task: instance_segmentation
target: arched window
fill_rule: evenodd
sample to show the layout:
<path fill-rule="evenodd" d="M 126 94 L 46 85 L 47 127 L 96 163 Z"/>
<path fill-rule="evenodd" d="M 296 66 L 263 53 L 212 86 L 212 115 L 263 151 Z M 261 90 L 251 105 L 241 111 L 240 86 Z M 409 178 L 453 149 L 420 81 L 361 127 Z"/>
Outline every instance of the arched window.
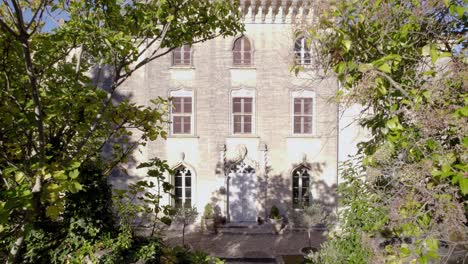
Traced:
<path fill-rule="evenodd" d="M 177 48 L 173 50 L 173 65 L 176 66 L 188 66 L 192 64 L 191 59 L 191 49 L 190 45 L 184 45 L 181 47 Z"/>
<path fill-rule="evenodd" d="M 298 64 L 304 65 L 312 63 L 311 62 L 310 51 L 307 45 L 305 37 L 299 37 L 295 42 L 294 50 L 296 62 Z"/>
<path fill-rule="evenodd" d="M 310 183 L 311 176 L 308 168 L 302 166 L 297 168 L 292 172 L 293 182 L 292 188 L 293 194 L 293 208 L 302 208 L 309 205 L 311 200 Z"/>
<path fill-rule="evenodd" d="M 180 166 L 175 170 L 174 177 L 174 205 L 176 208 L 185 207 L 190 207 L 192 203 L 192 182 L 193 172 L 189 169 L 184 166 Z"/>
<path fill-rule="evenodd" d="M 248 38 L 244 36 L 242 36 L 235 40 L 233 48 L 233 64 L 239 66 L 244 66 L 251 65 L 251 55 L 252 53 L 251 48 L 251 44 Z"/>

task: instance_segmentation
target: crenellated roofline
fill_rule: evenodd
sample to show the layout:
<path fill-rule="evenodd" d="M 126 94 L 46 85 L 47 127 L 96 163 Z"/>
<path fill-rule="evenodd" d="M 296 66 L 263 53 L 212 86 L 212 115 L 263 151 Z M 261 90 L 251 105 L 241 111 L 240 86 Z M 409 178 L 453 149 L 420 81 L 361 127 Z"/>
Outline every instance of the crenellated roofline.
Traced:
<path fill-rule="evenodd" d="M 241 11 L 243 15 L 243 22 L 247 24 L 265 24 L 273 23 L 275 24 L 304 22 L 309 23 L 317 21 L 318 17 L 317 15 L 320 7 L 326 1 L 320 0 L 238 0 L 239 2 Z"/>

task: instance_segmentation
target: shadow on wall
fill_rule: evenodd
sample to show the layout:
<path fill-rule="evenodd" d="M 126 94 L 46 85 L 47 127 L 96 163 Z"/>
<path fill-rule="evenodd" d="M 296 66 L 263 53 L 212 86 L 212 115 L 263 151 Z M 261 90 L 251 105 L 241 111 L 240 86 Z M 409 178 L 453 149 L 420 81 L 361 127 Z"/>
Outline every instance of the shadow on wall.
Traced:
<path fill-rule="evenodd" d="M 270 210 L 273 205 L 279 208 L 281 214 L 287 218 L 293 210 L 292 193 L 292 173 L 298 168 L 307 168 L 311 179 L 310 185 L 311 195 L 312 196 L 311 203 L 320 203 L 333 210 L 337 205 L 336 183 L 330 186 L 322 179 L 325 163 L 313 162 L 315 163 L 305 162 L 294 165 L 292 170 L 286 174 L 278 174 L 268 175 L 272 172 L 271 167 L 266 168 L 267 177 L 261 175 L 251 166 L 242 160 L 236 162 L 230 161 L 225 166 L 225 174 L 228 175 L 227 187 L 212 197 L 212 204 L 219 209 L 219 213 L 228 217 L 231 222 L 252 222 L 256 221 L 258 216 L 264 219 L 269 219 Z M 228 209 L 221 213 L 220 205 L 227 204 Z M 221 164 L 218 164 L 216 168 L 217 175 L 221 173 Z"/>
<path fill-rule="evenodd" d="M 127 188 L 129 183 L 133 183 L 137 179 L 132 179 L 131 174 L 129 174 L 129 170 L 134 170 L 139 164 L 139 162 L 134 154 L 130 155 L 125 158 L 122 158 L 122 153 L 129 153 L 136 149 L 138 146 L 137 142 L 140 135 L 137 130 L 129 130 L 134 134 L 131 136 L 127 136 L 111 137 L 102 149 L 102 157 L 105 164 L 109 164 L 113 161 L 119 161 L 112 171 L 109 178 L 109 183 L 113 185 L 113 187 L 122 189 Z M 96 64 L 91 70 L 90 75 L 93 84 L 111 94 L 111 87 L 114 76 L 114 70 L 112 66 Z M 113 92 L 113 99 L 112 103 L 115 104 L 134 98 L 134 92 L 124 93 L 118 90 L 120 87 Z"/>

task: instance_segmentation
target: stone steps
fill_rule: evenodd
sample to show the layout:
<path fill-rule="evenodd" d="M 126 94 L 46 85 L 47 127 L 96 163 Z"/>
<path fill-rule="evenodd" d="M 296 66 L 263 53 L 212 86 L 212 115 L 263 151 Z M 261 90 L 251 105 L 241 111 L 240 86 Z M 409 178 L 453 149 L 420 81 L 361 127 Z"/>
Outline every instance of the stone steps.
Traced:
<path fill-rule="evenodd" d="M 271 224 L 267 223 L 260 225 L 256 223 L 228 223 L 230 224 L 223 225 L 218 227 L 218 232 L 222 234 L 232 234 L 247 235 L 268 234 L 274 234 L 273 228 Z"/>

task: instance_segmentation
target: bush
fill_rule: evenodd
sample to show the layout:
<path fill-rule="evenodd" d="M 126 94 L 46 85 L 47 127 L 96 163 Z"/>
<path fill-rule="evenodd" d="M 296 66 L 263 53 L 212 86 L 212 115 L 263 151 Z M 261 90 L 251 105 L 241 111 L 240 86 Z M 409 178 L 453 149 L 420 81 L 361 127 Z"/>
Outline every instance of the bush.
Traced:
<path fill-rule="evenodd" d="M 279 219 L 281 218 L 279 210 L 274 204 L 271 208 L 270 213 L 270 218 L 273 219 Z"/>
<path fill-rule="evenodd" d="M 213 218 L 214 216 L 214 212 L 213 207 L 209 202 L 204 208 L 204 215 L 203 213 L 204 218 Z"/>
<path fill-rule="evenodd" d="M 102 167 L 100 162 L 89 162 L 80 166 L 80 183 L 84 189 L 75 193 L 65 193 L 64 212 L 61 218 L 54 221 L 45 216 L 38 218 L 34 225 L 33 229 L 26 238 L 22 263 L 64 263 L 72 260 L 77 261 L 84 261 L 85 257 L 93 253 L 94 245 L 106 235 L 116 234 L 112 212 L 112 200 L 111 187 L 108 183 L 106 177 L 102 176 Z"/>

